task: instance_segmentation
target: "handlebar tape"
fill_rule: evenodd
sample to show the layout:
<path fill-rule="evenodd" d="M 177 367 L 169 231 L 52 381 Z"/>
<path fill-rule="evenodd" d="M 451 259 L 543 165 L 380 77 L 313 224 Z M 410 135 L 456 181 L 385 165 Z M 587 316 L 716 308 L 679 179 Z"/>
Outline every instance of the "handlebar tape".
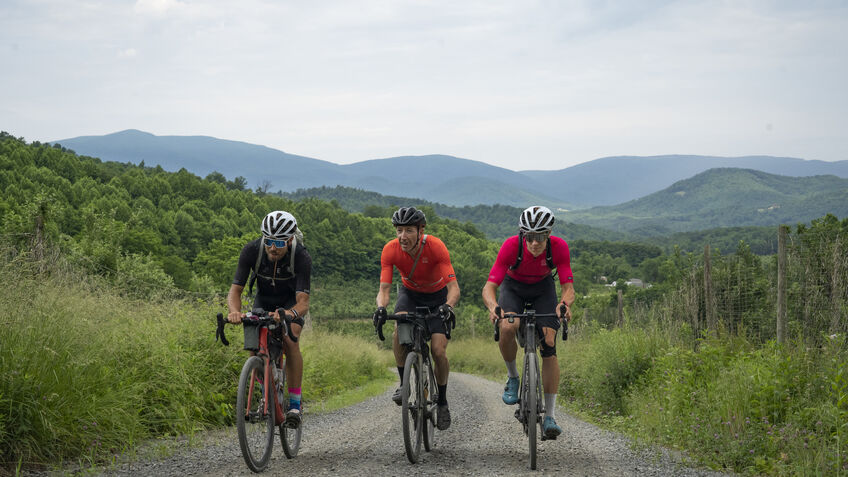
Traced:
<path fill-rule="evenodd" d="M 223 318 L 223 314 L 218 312 L 217 317 L 216 342 L 219 338 L 221 342 L 224 346 L 229 346 L 229 342 L 226 337 L 224 331 L 224 327 L 226 322 Z"/>

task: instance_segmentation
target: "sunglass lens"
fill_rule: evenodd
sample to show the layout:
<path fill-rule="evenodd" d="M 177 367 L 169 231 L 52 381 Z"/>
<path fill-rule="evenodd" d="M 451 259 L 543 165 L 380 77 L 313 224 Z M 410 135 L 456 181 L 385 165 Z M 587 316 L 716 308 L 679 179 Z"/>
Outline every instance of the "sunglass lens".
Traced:
<path fill-rule="evenodd" d="M 546 239 L 546 235 L 541 233 L 531 233 L 527 235 L 527 240 L 531 242 L 541 242 L 545 240 Z"/>

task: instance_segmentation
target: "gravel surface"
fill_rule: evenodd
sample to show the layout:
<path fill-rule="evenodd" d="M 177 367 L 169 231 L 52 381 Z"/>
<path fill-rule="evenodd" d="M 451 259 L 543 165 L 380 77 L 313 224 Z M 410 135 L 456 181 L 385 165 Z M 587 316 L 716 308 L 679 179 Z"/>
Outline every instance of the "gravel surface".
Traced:
<path fill-rule="evenodd" d="M 277 438 L 271 462 L 264 475 L 500 475 L 526 475 L 530 472 L 527 440 L 513 414 L 515 406 L 506 406 L 501 402 L 502 384 L 460 373 L 451 373 L 448 394 L 453 420 L 450 430 L 437 431 L 434 451 L 427 453 L 422 450 L 419 464 L 410 464 L 405 457 L 400 418 L 400 408 L 390 401 L 391 389 L 379 396 L 331 413 L 312 415 L 306 410 L 300 454 L 292 461 L 286 458 Z M 674 453 L 652 450 L 634 451 L 626 437 L 599 428 L 559 412 L 556 418 L 564 432 L 557 440 L 539 442 L 537 475 L 584 476 L 709 476 L 728 475 L 706 470 L 686 467 Z M 102 474 L 112 476 L 255 475 L 246 467 L 240 452 L 235 428 L 203 434 L 198 445 L 170 443 L 175 449 L 170 457 L 150 457 L 116 466 Z"/>

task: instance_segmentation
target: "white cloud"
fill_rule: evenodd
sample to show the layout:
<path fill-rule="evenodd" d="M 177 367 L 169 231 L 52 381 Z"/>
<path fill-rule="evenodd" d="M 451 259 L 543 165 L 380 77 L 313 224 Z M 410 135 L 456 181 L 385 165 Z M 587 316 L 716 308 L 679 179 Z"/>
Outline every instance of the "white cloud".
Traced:
<path fill-rule="evenodd" d="M 135 12 L 147 14 L 163 14 L 174 8 L 184 7 L 185 4 L 176 0 L 137 0 L 133 8 Z"/>
<path fill-rule="evenodd" d="M 136 49 L 132 48 L 128 48 L 128 49 L 121 50 L 117 53 L 118 58 L 134 58 L 137 54 L 137 53 Z"/>

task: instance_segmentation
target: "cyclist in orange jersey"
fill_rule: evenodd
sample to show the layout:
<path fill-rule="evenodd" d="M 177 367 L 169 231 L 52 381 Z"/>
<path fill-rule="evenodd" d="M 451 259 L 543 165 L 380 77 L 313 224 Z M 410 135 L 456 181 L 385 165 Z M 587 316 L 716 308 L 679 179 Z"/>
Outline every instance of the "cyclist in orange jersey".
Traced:
<path fill-rule="evenodd" d="M 393 268 L 398 268 L 402 281 L 393 313 L 414 313 L 417 306 L 426 306 L 433 312 L 438 311 L 441 318 L 428 322 L 436 378 L 439 390 L 439 398 L 436 427 L 441 430 L 448 429 L 451 421 L 446 395 L 449 367 L 446 351 L 449 329 L 455 322 L 454 307 L 459 300 L 460 292 L 447 248 L 441 240 L 434 236 L 423 234 L 426 221 L 424 213 L 413 207 L 401 207 L 392 215 L 392 223 L 395 227 L 397 237 L 384 246 L 381 257 L 380 287 L 376 299 L 377 309 L 374 316 L 375 321 L 387 315 L 393 272 Z M 412 345 L 412 325 L 405 323 L 396 324 L 393 336 L 393 349 L 401 381 L 408 347 Z M 396 404 L 401 405 L 401 391 L 399 386 L 392 397 Z"/>

